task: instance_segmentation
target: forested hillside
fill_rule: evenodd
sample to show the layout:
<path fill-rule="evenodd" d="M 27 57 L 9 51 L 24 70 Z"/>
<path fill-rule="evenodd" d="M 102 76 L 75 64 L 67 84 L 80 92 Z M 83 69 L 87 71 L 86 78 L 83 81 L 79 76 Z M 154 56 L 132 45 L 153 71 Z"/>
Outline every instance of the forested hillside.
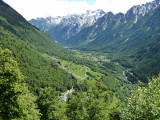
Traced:
<path fill-rule="evenodd" d="M 128 78 L 132 83 L 136 83 L 139 81 L 146 83 L 148 82 L 147 77 L 151 77 L 158 74 L 160 71 L 159 56 L 159 45 L 160 31 L 159 27 L 160 23 L 159 24 L 160 18 L 160 0 L 155 0 L 142 5 L 134 6 L 128 10 L 125 14 L 121 13 L 114 14 L 111 12 L 107 12 L 104 16 L 99 18 L 94 24 L 85 28 L 79 32 L 68 38 L 62 39 L 56 38 L 56 41 L 59 41 L 59 43 L 70 47 L 74 49 L 78 49 L 84 52 L 85 51 L 89 53 L 95 53 L 91 55 L 102 54 L 107 57 L 106 58 L 111 60 L 113 62 L 117 62 L 126 69 L 126 74 Z M 72 31 L 65 32 L 67 30 L 61 30 L 61 27 L 55 28 L 54 27 L 48 31 L 45 31 L 53 38 L 57 36 L 51 33 L 56 31 L 60 32 L 56 35 L 60 36 L 60 34 L 64 35 L 64 32 L 67 34 L 72 34 Z M 33 24 L 38 27 L 38 25 L 44 25 L 39 20 L 37 24 L 34 20 Z M 64 25 L 58 22 L 58 26 L 62 26 Z M 65 29 L 72 29 L 68 25 Z M 77 23 L 72 21 L 73 24 L 78 25 Z M 44 28 L 39 27 L 42 31 Z"/>
<path fill-rule="evenodd" d="M 125 23 L 120 25 L 115 29 L 108 29 L 100 34 L 96 38 L 93 42 L 88 44 L 86 48 L 84 46 L 84 50 L 88 50 L 101 51 L 105 53 L 109 53 L 109 57 L 114 61 L 118 62 L 119 63 L 126 68 L 133 69 L 131 70 L 142 82 L 147 82 L 146 78 L 150 76 L 151 78 L 153 75 L 157 75 L 160 71 L 160 65 L 158 60 L 160 55 L 159 52 L 160 51 L 159 47 L 160 41 L 159 42 L 160 35 L 160 31 L 159 27 L 160 23 L 159 24 L 160 18 L 160 7 L 158 7 L 158 8 L 149 13 L 137 21 L 135 25 L 134 20 L 134 19 L 129 22 L 130 23 Z M 127 75 L 130 76 L 132 75 Z"/>
<path fill-rule="evenodd" d="M 160 41 L 159 42 L 160 34 L 159 24 L 160 18 L 160 11 L 159 0 L 157 0 L 142 6 L 136 6 L 130 9 L 125 15 L 121 13 L 115 15 L 111 12 L 107 13 L 104 17 L 100 18 L 93 26 L 87 28 L 80 33 L 73 37 L 69 39 L 67 44 L 70 46 L 75 46 L 74 50 L 75 49 L 80 49 L 83 51 L 93 52 L 92 51 L 99 53 L 106 53 L 106 56 L 112 61 L 120 63 L 124 68 L 128 69 L 127 76 L 130 81 L 134 83 L 138 81 L 147 82 L 147 77 L 151 77 L 158 74 L 160 72 L 159 55 L 160 57 L 159 51 L 160 51 L 159 47 Z M 148 7 L 149 4 L 155 9 L 150 9 L 148 13 L 145 13 L 143 10 L 144 6 Z M 144 16 L 142 15 L 143 11 L 145 14 Z M 155 3 L 157 4 L 155 8 Z"/>
<path fill-rule="evenodd" d="M 70 51 L 59 46 L 51 39 L 47 35 L 31 25 L 20 15 L 14 10 L 9 6 L 2 1 L 0 1 L 0 30 L 0 42 L 1 46 L 0 51 L 0 87 L 1 91 L 0 108 L 0 119 L 6 120 L 17 119 L 21 119 L 34 120 L 43 119 L 47 120 L 54 119 L 75 119 L 80 117 L 78 114 L 73 117 L 71 111 L 76 112 L 76 108 L 72 109 L 72 104 L 81 104 L 75 99 L 78 99 L 82 102 L 84 100 L 86 101 L 82 107 L 87 110 L 82 117 L 86 119 L 91 119 L 93 118 L 98 119 L 103 118 L 108 118 L 109 116 L 108 110 L 113 107 L 107 108 L 105 107 L 110 106 L 115 106 L 118 101 L 121 101 L 117 97 L 124 101 L 125 100 L 125 96 L 129 96 L 130 90 L 135 87 L 129 82 L 125 78 L 123 75 L 123 68 L 114 63 L 105 63 L 101 62 L 97 63 L 94 61 L 88 60 L 81 57 L 77 57 L 76 54 Z M 63 103 L 61 99 L 61 93 L 72 88 L 74 89 L 73 94 L 68 97 L 67 103 Z M 99 110 L 94 113 L 92 111 L 95 103 L 99 105 Z M 107 66 L 114 66 L 114 69 L 107 68 Z M 89 94 L 94 99 L 87 98 Z M 87 70 L 81 73 L 78 71 L 83 71 L 83 69 Z M 114 93 L 110 91 L 118 91 Z M 83 99 L 79 99 L 80 95 Z M 94 103 L 90 105 L 91 101 Z M 127 83 L 122 87 L 124 83 Z M 18 68 L 17 61 L 19 65 Z M 77 110 L 80 112 L 82 110 Z M 108 88 L 105 86 L 108 85 Z M 112 86 L 116 86 L 113 88 Z"/>
<path fill-rule="evenodd" d="M 1 27 L 0 25 L 1 33 L 0 37 L 1 39 L 0 43 L 3 48 L 7 48 L 12 51 L 15 58 L 19 64 L 20 68 L 22 72 L 26 77 L 26 81 L 30 86 L 36 93 L 40 88 L 49 87 L 56 88 L 57 91 L 65 91 L 73 86 L 77 86 L 78 88 L 76 75 L 72 74 L 77 70 L 81 70 L 74 66 L 81 66 L 82 69 L 86 67 L 91 70 L 97 74 L 102 74 L 96 80 L 103 81 L 110 89 L 112 88 L 113 90 L 120 89 L 119 84 L 123 84 L 125 81 L 130 87 L 130 82 L 128 82 L 123 74 L 123 68 L 117 64 L 113 63 L 97 62 L 93 60 L 88 60 L 84 57 L 77 56 L 75 52 L 71 52 L 70 50 L 62 48 L 58 45 L 46 34 L 40 31 L 36 28 L 31 25 L 20 15 L 5 3 L 1 1 L 0 9 L 1 19 L 0 17 Z M 70 64 L 73 64 L 72 72 L 68 71 L 66 66 L 70 66 Z M 88 72 L 88 76 L 93 79 L 95 76 Z M 111 87 L 114 83 L 118 87 L 113 88 Z M 66 61 L 67 65 L 64 65 L 64 61 Z M 86 79 L 90 79 L 87 76 Z M 118 80 L 120 82 L 115 82 Z M 108 66 L 114 66 L 113 67 Z"/>
<path fill-rule="evenodd" d="M 121 120 L 131 119 L 135 120 L 140 119 L 152 120 L 160 118 L 159 104 L 159 94 L 160 77 L 154 77 L 149 81 L 148 85 L 139 81 L 147 82 L 143 78 L 147 76 L 158 75 L 159 66 L 158 62 L 159 58 L 159 24 L 159 7 L 145 16 L 134 24 L 132 20 L 128 23 L 117 26 L 117 29 L 111 30 L 109 32 L 115 32 L 119 35 L 118 29 L 125 33 L 127 30 L 128 36 L 124 33 L 124 37 L 108 42 L 108 46 L 105 41 L 110 34 L 105 29 L 103 33 L 98 33 L 102 36 L 97 36 L 95 40 L 96 45 L 92 42 L 76 50 L 61 47 L 57 44 L 45 33 L 30 24 L 18 13 L 12 8 L 1 0 L 0 1 L 0 120 Z M 105 46 L 96 43 L 96 40 L 102 40 Z M 137 45 L 142 39 L 142 44 Z M 126 48 L 127 44 L 132 49 Z M 123 40 L 124 46 L 119 40 Z M 131 44 L 134 40 L 133 49 Z M 130 38 L 126 41 L 125 37 Z M 111 12 L 108 16 L 112 16 Z M 109 45 L 113 45 L 112 49 Z M 93 26 L 87 30 L 89 31 Z"/>
<path fill-rule="evenodd" d="M 99 120 L 105 119 L 109 120 L 132 119 L 144 119 L 148 120 L 155 119 L 160 119 L 159 102 L 159 89 L 160 77 L 152 79 L 149 84 L 146 88 L 142 87 L 139 87 L 138 90 L 134 91 L 125 106 L 121 104 L 120 100 L 115 97 L 111 101 L 111 91 L 108 91 L 107 87 L 100 82 L 96 82 L 92 87 L 92 91 L 88 86 L 85 81 L 84 86 L 85 90 L 81 91 L 75 91 L 68 99 L 66 103 L 62 102 L 59 96 L 59 93 L 52 88 L 48 87 L 41 89 L 37 97 L 30 93 L 25 83 L 24 78 L 19 68 L 17 63 L 14 59 L 11 51 L 4 49 L 0 48 L 0 119 L 5 120 L 11 120 L 15 119 L 22 120 L 41 120 L 39 119 L 46 120 L 70 120 L 74 119 Z"/>
<path fill-rule="evenodd" d="M 31 25 L 20 15 L 10 7 L 2 1 L 0 3 L 0 44 L 1 44 L 3 48 L 7 48 L 11 50 L 12 51 L 14 56 L 19 64 L 23 74 L 26 76 L 26 80 L 31 86 L 29 87 L 34 89 L 34 91 L 35 91 L 41 87 L 50 86 L 54 87 L 58 90 L 62 91 L 68 88 L 71 88 L 72 86 L 75 82 L 76 81 L 73 76 L 67 73 L 66 71 L 59 69 L 57 65 L 52 60 L 45 57 L 45 53 L 51 56 L 56 56 L 56 57 L 68 59 L 70 55 L 69 52 L 68 52 L 61 47 L 54 43 L 47 35 Z M 67 58 L 66 54 L 68 54 Z"/>

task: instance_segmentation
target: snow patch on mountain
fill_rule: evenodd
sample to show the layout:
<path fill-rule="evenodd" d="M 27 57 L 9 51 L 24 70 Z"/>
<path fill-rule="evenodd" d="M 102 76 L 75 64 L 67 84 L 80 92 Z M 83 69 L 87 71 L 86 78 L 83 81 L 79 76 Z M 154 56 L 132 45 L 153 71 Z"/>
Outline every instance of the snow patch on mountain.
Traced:
<path fill-rule="evenodd" d="M 105 12 L 102 10 L 99 9 L 95 11 L 87 10 L 86 13 L 77 14 L 73 14 L 71 16 L 70 14 L 66 16 L 49 17 L 48 17 L 44 19 L 45 18 L 40 18 L 34 19 L 38 21 L 42 21 L 46 20 L 46 23 L 49 24 L 56 25 L 60 24 L 67 25 L 73 25 L 80 24 L 78 25 L 83 26 L 85 24 L 89 25 L 89 26 L 94 24 L 97 20 L 98 19 L 103 16 L 104 16 Z"/>

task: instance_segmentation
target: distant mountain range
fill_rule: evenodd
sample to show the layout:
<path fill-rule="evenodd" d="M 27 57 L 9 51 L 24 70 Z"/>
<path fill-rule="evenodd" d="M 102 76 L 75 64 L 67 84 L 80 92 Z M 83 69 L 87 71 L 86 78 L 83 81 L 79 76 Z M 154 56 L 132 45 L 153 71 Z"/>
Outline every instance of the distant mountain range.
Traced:
<path fill-rule="evenodd" d="M 113 120 L 128 119 L 144 119 L 148 120 L 159 119 L 160 116 L 159 111 L 159 78 L 155 78 L 160 72 L 160 5 L 158 0 L 141 6 L 136 6 L 130 9 L 126 14 L 120 13 L 115 15 L 111 12 L 105 13 L 101 10 L 93 11 L 88 11 L 84 14 L 76 15 L 70 15 L 66 17 L 49 18 L 45 19 L 41 18 L 37 23 L 46 32 L 61 44 L 68 45 L 64 48 L 53 41 L 48 35 L 32 25 L 10 6 L 0 0 L 0 120 L 74 120 L 82 119 L 89 120 L 104 120 L 109 119 Z M 148 81 L 147 77 L 155 77 L 147 86 L 145 86 Z M 71 46 L 69 49 L 67 46 Z"/>
<path fill-rule="evenodd" d="M 85 29 L 78 34 L 77 34 L 66 41 L 62 43 L 65 44 L 69 46 L 80 46 L 90 44 L 96 44 L 96 47 L 98 44 L 103 45 L 105 44 L 102 41 L 102 40 L 110 38 L 111 41 L 115 39 L 115 36 L 117 40 L 120 37 L 124 36 L 124 35 L 128 30 L 122 32 L 122 31 L 118 29 L 119 27 L 120 26 L 125 24 L 126 25 L 125 28 L 130 28 L 136 24 L 140 19 L 150 12 L 154 11 L 155 9 L 159 7 L 160 3 L 160 1 L 158 0 L 155 1 L 141 5 L 135 6 L 128 10 L 126 14 L 121 13 L 115 14 L 114 14 L 111 12 L 106 13 L 103 17 L 99 18 L 95 24 Z M 106 36 L 105 38 L 100 40 L 95 40 L 102 35 L 99 34 L 106 34 Z M 118 32 L 114 33 L 111 33 L 112 30 L 116 30 Z M 49 32 L 48 34 L 50 35 Z"/>
<path fill-rule="evenodd" d="M 90 69 L 95 72 L 99 73 L 103 75 L 103 82 L 111 88 L 113 82 L 116 82 L 116 79 L 120 78 L 122 85 L 124 81 L 126 84 L 126 80 L 122 73 L 122 67 L 114 64 L 115 63 L 109 63 L 109 65 L 117 66 L 120 70 L 118 69 L 116 70 L 118 75 L 113 74 L 113 69 L 115 72 L 115 68 L 111 69 L 104 66 L 103 63 L 97 65 L 95 62 L 90 60 L 79 57 L 71 51 L 62 47 L 57 44 L 45 33 L 39 30 L 27 21 L 16 11 L 7 4 L 0 0 L 0 49 L 8 48 L 12 53 L 14 58 L 18 63 L 21 71 L 24 76 L 26 81 L 29 88 L 33 92 L 37 94 L 41 88 L 47 87 L 51 87 L 58 91 L 64 92 L 65 91 L 72 88 L 72 86 L 78 89 L 81 89 L 76 80 L 81 80 L 82 78 L 74 74 L 74 72 L 77 73 L 82 72 L 82 67 L 85 73 L 82 73 L 85 75 L 85 79 L 89 79 L 89 73 L 91 77 L 91 73 L 86 72 L 86 69 Z M 72 70 L 65 69 L 72 66 Z M 111 83 L 109 80 L 113 79 Z M 127 81 L 128 85 L 131 83 Z M 87 14 L 90 14 L 89 10 Z M 92 15 L 97 13 L 92 13 Z M 63 64 L 66 62 L 66 65 Z M 107 66 L 107 62 L 105 65 Z M 118 82 L 114 84 L 118 84 Z M 78 66 L 78 68 L 75 67 Z M 8 74 L 5 75 L 8 76 Z M 116 89 L 118 88 L 113 88 Z"/>
<path fill-rule="evenodd" d="M 158 61 L 160 56 L 160 50 L 159 46 L 160 42 L 160 0 L 156 0 L 142 5 L 134 6 L 126 12 L 126 14 L 121 13 L 115 14 L 111 12 L 104 13 L 103 11 L 99 11 L 98 17 L 92 17 L 96 18 L 92 24 L 89 24 L 88 17 L 83 18 L 85 24 L 81 25 L 78 19 L 75 23 L 72 21 L 68 23 L 59 22 L 53 25 L 47 23 L 42 25 L 49 27 L 39 27 L 37 26 L 42 26 L 40 20 L 32 20 L 29 22 L 38 27 L 40 29 L 44 31 L 51 36 L 53 40 L 57 41 L 60 44 L 64 45 L 85 51 L 92 51 L 100 53 L 106 53 L 107 57 L 114 61 L 119 63 L 126 68 L 130 69 L 135 76 L 145 82 L 147 77 L 150 76 L 157 75 L 160 71 L 160 62 Z M 75 15 L 67 16 L 67 20 L 71 19 Z M 128 74 L 128 77 L 133 77 L 132 75 Z M 43 19 L 44 22 L 48 19 Z M 133 78 L 134 80 L 137 78 Z"/>
<path fill-rule="evenodd" d="M 110 25 L 111 22 L 116 26 L 122 23 L 124 23 L 130 21 L 131 19 L 135 19 L 134 22 L 135 23 L 142 17 L 147 13 L 153 10 L 158 6 L 159 6 L 159 0 L 154 0 L 156 1 L 150 2 L 145 4 L 132 7 L 130 10 L 128 10 L 126 14 L 121 13 L 115 14 L 111 13 L 113 12 L 109 12 L 105 13 L 103 10 L 91 11 L 89 10 L 84 13 L 80 14 L 76 14 L 65 16 L 51 17 L 43 18 L 31 19 L 29 22 L 33 25 L 50 35 L 52 39 L 60 44 L 75 45 L 73 44 L 80 45 L 85 44 L 90 42 L 93 41 L 95 35 L 97 35 L 97 32 L 100 32 L 106 29 L 108 25 Z M 92 29 L 92 32 L 85 38 L 80 38 L 81 40 L 73 40 L 75 35 L 78 35 L 83 29 L 85 32 L 84 28 L 88 29 L 88 27 L 91 27 L 95 25 L 96 24 L 97 25 L 95 29 L 95 33 Z M 101 26 L 102 30 L 98 31 Z M 84 39 L 85 39 L 85 43 L 84 40 Z"/>
<path fill-rule="evenodd" d="M 12 8 L 1 0 L 0 1 L 0 48 L 4 49 L 8 48 L 11 52 L 8 54 L 13 54 L 13 58 L 18 62 L 20 69 L 25 78 L 27 85 L 32 92 L 38 95 L 41 88 L 50 87 L 57 91 L 64 92 L 69 89 L 73 88 L 78 91 L 84 89 L 85 90 L 90 88 L 98 82 L 101 81 L 106 85 L 107 85 L 109 90 L 114 91 L 119 91 L 115 94 L 119 95 L 120 94 L 122 95 L 118 98 L 124 99 L 129 94 L 128 89 L 130 89 L 132 85 L 126 78 L 123 74 L 123 68 L 119 65 L 112 62 L 107 63 L 104 55 L 104 58 L 98 56 L 94 57 L 86 55 L 81 57 L 81 54 L 72 52 L 72 51 L 64 48 L 55 43 L 47 34 L 39 30 L 35 27 L 26 21 L 23 16 L 22 16 Z M 14 67 L 10 67 L 7 63 L 5 63 L 5 59 L 2 51 L 0 51 L 3 60 L 2 66 L 0 62 L 0 77 L 2 81 L 6 81 L 3 79 L 3 75 L 13 79 L 15 78 L 9 75 L 10 72 L 14 71 Z M 123 88 L 118 87 L 120 83 L 122 85 L 124 84 L 127 88 L 125 93 Z M 9 72 L 3 68 L 3 63 L 6 64 L 6 68 L 9 68 Z M 10 61 L 16 64 L 12 59 L 7 58 L 7 61 Z M 92 13 L 88 11 L 88 14 L 97 14 L 96 12 L 92 12 Z M 1 88 L 6 88 L 6 86 L 4 87 L 1 83 Z M 6 74 L 5 74 L 1 71 L 6 71 Z M 83 84 L 84 81 L 85 87 Z M 115 86 L 113 89 L 113 85 Z M 1 114 L 0 117 L 1 120 Z"/>
<path fill-rule="evenodd" d="M 86 51 L 94 51 L 104 53 L 106 53 L 108 57 L 114 61 L 119 63 L 126 68 L 130 69 L 134 76 L 128 73 L 128 77 L 133 77 L 133 81 L 137 81 L 136 80 L 135 76 L 141 80 L 141 81 L 145 82 L 147 81 L 146 77 L 156 75 L 160 72 L 160 61 L 159 63 L 160 55 L 160 47 L 159 49 L 160 43 L 160 0 L 154 1 L 141 6 L 134 6 L 125 14 L 120 13 L 115 15 L 110 12 L 105 15 L 99 19 L 94 25 L 85 29 L 75 36 L 74 36 L 65 43 L 69 46 L 77 46 L 77 48 Z"/>
<path fill-rule="evenodd" d="M 87 13 L 77 14 L 76 14 L 65 16 L 52 17 L 42 18 L 33 19 L 29 21 L 30 23 L 43 31 L 47 33 L 56 41 L 61 43 L 62 42 L 77 34 L 82 30 L 87 27 L 92 25 L 101 17 L 105 15 L 105 13 L 104 11 L 99 9 L 100 10 L 95 11 L 91 11 L 89 10 L 85 12 Z"/>

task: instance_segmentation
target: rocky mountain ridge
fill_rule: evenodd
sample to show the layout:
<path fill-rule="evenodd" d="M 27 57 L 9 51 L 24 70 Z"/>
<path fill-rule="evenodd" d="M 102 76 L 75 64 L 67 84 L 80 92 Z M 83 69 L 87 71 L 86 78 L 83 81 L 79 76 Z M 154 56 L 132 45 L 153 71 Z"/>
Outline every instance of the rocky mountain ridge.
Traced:
<path fill-rule="evenodd" d="M 151 11 L 157 8 L 160 4 L 160 0 L 156 0 L 145 4 L 134 6 L 128 10 L 124 15 L 124 13 L 120 13 L 114 14 L 112 12 L 108 12 L 102 17 L 98 20 L 97 21 L 95 24 L 98 25 L 102 24 L 103 25 L 103 29 L 105 29 L 107 25 L 111 24 L 111 22 L 114 22 L 115 24 L 115 28 L 118 24 L 123 23 L 125 23 L 129 21 L 134 19 L 134 23 L 136 23 L 140 18 L 144 16 Z"/>
<path fill-rule="evenodd" d="M 129 9 L 125 15 L 126 21 L 131 20 L 129 19 L 135 18 L 137 20 L 139 18 L 144 16 L 144 15 L 158 7 L 160 4 L 160 0 L 156 0 L 145 4 L 134 6 L 130 9 Z"/>
<path fill-rule="evenodd" d="M 80 14 L 76 14 L 65 16 L 52 17 L 42 18 L 33 19 L 29 21 L 30 23 L 43 31 L 44 31 L 48 33 L 52 34 L 56 36 L 58 33 L 58 35 L 62 32 L 64 32 L 64 37 L 61 38 L 64 39 L 68 38 L 67 39 L 80 32 L 82 29 L 92 25 L 101 17 L 106 14 L 105 13 L 103 10 L 97 9 L 99 10 L 93 11 L 89 10 L 84 13 Z M 56 29 L 56 33 L 51 31 L 55 31 L 52 29 Z M 54 39 L 56 40 L 57 39 L 53 37 L 53 39 Z"/>
<path fill-rule="evenodd" d="M 102 36 L 99 34 L 107 34 L 107 38 L 113 39 L 113 40 L 123 36 L 124 33 L 119 31 L 117 31 L 117 33 L 112 34 L 111 35 L 109 31 L 116 29 L 120 26 L 124 24 L 128 23 L 129 26 L 127 27 L 132 27 L 133 25 L 137 23 L 137 21 L 147 14 L 155 9 L 159 6 L 160 6 L 160 0 L 157 0 L 144 4 L 136 6 L 134 6 L 125 13 L 127 14 L 119 13 L 115 14 L 111 12 L 107 12 L 103 17 L 99 18 L 95 24 L 85 29 L 78 34 L 70 38 L 66 41 L 63 42 L 63 44 L 70 46 L 79 46 L 86 45 L 94 41 L 97 37 Z M 102 44 L 101 41 L 95 41 L 97 42 L 93 44 Z M 102 33 L 106 31 L 108 30 L 108 32 L 106 33 Z M 120 34 L 117 34 L 118 32 Z M 126 32 L 125 30 L 124 32 Z"/>
<path fill-rule="evenodd" d="M 134 6 L 125 13 L 127 14 L 122 13 L 114 14 L 111 12 L 107 12 L 106 14 L 103 10 L 91 11 L 89 10 L 85 13 L 79 14 L 69 15 L 65 17 L 64 16 L 62 17 L 60 16 L 55 18 L 49 17 L 45 19 L 46 18 L 39 18 L 30 20 L 31 25 L 32 24 L 43 31 L 44 31 L 51 36 L 51 38 L 61 44 L 66 45 L 72 45 L 77 44 L 79 45 L 80 43 L 85 44 L 87 44 L 95 39 L 94 37 L 99 33 L 104 31 L 108 26 L 112 27 L 112 29 L 116 28 L 119 25 L 127 22 L 131 20 L 134 20 L 131 22 L 135 23 L 142 17 L 159 6 L 160 4 L 160 0 L 156 0 L 145 4 Z M 89 30 L 87 29 L 92 29 L 87 35 L 83 35 L 83 36 L 82 38 L 80 37 L 80 40 L 75 40 L 75 36 L 77 39 L 77 36 L 82 36 L 82 35 L 79 35 L 82 32 L 84 34 L 83 30 Z"/>

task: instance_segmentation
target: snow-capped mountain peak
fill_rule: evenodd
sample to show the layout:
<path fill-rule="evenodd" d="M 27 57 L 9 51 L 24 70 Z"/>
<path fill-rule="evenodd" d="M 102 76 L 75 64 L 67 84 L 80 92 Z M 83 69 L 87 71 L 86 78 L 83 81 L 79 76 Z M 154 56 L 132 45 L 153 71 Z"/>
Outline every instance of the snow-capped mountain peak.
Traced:
<path fill-rule="evenodd" d="M 83 29 L 94 24 L 97 20 L 105 15 L 105 12 L 102 10 L 99 9 L 94 11 L 88 10 L 84 13 L 78 14 L 73 14 L 65 16 L 50 17 L 44 18 L 39 18 L 30 20 L 30 23 L 37 27 L 38 28 L 46 32 L 49 30 L 51 29 L 49 28 L 55 27 L 60 30 L 65 31 L 64 35 L 64 39 L 67 39 L 73 36 L 78 33 Z"/>
<path fill-rule="evenodd" d="M 66 25 L 71 24 L 75 25 L 73 24 L 80 24 L 82 26 L 85 24 L 89 25 L 89 26 L 95 23 L 100 17 L 104 16 L 105 12 L 102 10 L 99 9 L 95 11 L 88 10 L 84 13 L 78 14 L 72 14 L 72 15 L 70 14 L 66 16 L 50 17 L 45 18 L 46 22 L 46 23 L 56 25 L 61 24 Z M 44 20 L 44 18 L 40 18 L 42 19 L 35 19 L 38 20 Z"/>

